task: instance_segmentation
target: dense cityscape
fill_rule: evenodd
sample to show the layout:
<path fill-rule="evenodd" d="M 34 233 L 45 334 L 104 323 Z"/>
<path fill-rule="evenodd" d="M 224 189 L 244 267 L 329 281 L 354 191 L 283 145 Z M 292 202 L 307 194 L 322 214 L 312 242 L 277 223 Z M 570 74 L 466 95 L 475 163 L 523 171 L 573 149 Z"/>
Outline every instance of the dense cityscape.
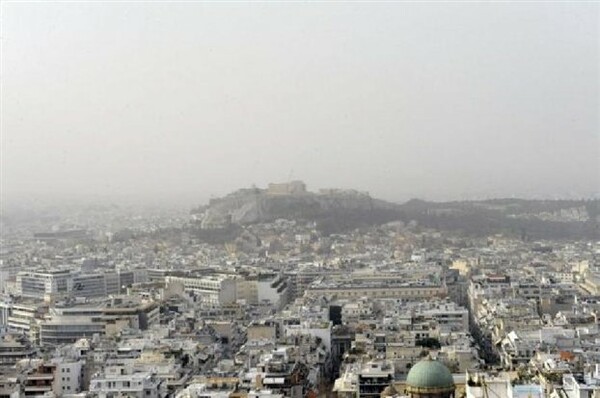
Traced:
<path fill-rule="evenodd" d="M 298 217 L 297 201 L 315 199 L 301 181 L 251 189 L 252 195 L 296 205 L 278 209 L 278 219 L 237 223 L 248 207 L 237 193 L 187 212 L 162 212 L 139 216 L 117 206 L 98 207 L 87 211 L 21 220 L 3 219 L 0 285 L 2 295 L 0 303 L 0 397 L 125 397 L 234 398 L 332 397 L 345 398 L 409 397 L 526 398 L 597 398 L 600 394 L 600 243 L 596 240 L 540 240 L 506 232 L 476 237 L 459 230 L 439 230 L 423 226 L 413 219 L 364 224 L 335 233 L 322 233 L 318 219 Z M 353 199 L 363 200 L 369 194 L 353 191 L 325 190 L 318 194 L 324 204 L 336 196 L 339 209 L 353 206 Z M 572 220 L 574 210 L 560 210 L 554 216 Z M 223 202 L 237 202 L 224 214 Z M 586 209 L 574 211 L 580 219 Z"/>
<path fill-rule="evenodd" d="M 600 398 L 600 0 L 0 0 L 0 398 Z"/>

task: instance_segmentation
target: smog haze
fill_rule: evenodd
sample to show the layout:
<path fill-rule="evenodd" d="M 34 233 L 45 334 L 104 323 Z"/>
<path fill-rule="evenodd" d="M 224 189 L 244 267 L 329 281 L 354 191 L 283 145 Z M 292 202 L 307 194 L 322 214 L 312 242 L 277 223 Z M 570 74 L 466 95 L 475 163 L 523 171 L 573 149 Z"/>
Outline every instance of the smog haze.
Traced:
<path fill-rule="evenodd" d="M 2 3 L 2 200 L 28 196 L 69 195 L 176 199 L 181 196 L 197 202 L 240 188 L 296 179 L 305 181 L 310 190 L 325 187 L 357 188 L 384 199 L 400 201 L 415 197 L 444 200 L 490 197 L 590 197 L 598 193 L 600 183 L 599 92 L 600 6 L 596 3 L 222 3 L 68 3 Z"/>

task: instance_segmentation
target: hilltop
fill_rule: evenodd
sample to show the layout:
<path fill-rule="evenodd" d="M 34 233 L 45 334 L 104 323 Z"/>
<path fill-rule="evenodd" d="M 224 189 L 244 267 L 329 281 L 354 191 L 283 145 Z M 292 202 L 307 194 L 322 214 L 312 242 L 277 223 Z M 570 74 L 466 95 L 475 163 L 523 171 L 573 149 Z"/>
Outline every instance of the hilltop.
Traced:
<path fill-rule="evenodd" d="M 301 181 L 294 181 L 289 183 L 271 184 L 265 189 L 256 188 L 240 189 L 221 198 L 212 199 L 208 204 L 192 210 L 192 217 L 200 228 L 207 230 L 225 228 L 229 226 L 268 222 L 281 218 L 310 221 L 315 221 L 318 229 L 327 234 L 370 225 L 376 225 L 393 221 L 414 222 L 423 227 L 455 231 L 469 235 L 485 235 L 503 233 L 519 236 L 524 239 L 599 239 L 600 204 L 598 200 L 545 200 L 497 199 L 478 201 L 432 202 L 414 199 L 403 204 L 393 203 L 371 197 L 368 193 L 356 190 L 326 189 L 311 193 Z"/>

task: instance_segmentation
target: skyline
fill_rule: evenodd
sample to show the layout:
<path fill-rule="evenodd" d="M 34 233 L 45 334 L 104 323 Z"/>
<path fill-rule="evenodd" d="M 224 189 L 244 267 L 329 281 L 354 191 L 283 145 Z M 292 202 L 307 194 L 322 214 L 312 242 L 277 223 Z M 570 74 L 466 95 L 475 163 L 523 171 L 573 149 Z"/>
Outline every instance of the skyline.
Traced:
<path fill-rule="evenodd" d="M 310 190 L 329 187 L 351 188 L 367 191 L 374 197 L 400 202 L 414 197 L 429 200 L 477 199 L 485 197 L 564 198 L 597 196 L 600 188 L 600 5 L 587 3 L 516 4 L 512 3 L 390 3 L 236 4 L 194 3 L 2 3 L 2 29 L 2 202 L 24 196 L 163 199 L 200 203 L 240 188 L 298 179 L 306 182 Z"/>

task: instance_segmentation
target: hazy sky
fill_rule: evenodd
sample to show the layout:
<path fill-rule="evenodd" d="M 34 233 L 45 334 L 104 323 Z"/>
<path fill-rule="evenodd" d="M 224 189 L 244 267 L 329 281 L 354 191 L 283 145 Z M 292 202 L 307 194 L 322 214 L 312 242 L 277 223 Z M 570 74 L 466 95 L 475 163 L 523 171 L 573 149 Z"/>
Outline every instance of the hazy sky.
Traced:
<path fill-rule="evenodd" d="M 252 185 L 265 186 L 269 181 L 304 180 L 309 188 L 344 187 L 369 191 L 374 196 L 396 200 L 418 197 L 438 200 L 487 196 L 584 196 L 600 191 L 600 5 L 592 3 L 318 3 L 150 3 L 2 2 L 2 116 L 2 195 L 7 198 L 18 194 L 180 196 L 205 198 Z"/>

